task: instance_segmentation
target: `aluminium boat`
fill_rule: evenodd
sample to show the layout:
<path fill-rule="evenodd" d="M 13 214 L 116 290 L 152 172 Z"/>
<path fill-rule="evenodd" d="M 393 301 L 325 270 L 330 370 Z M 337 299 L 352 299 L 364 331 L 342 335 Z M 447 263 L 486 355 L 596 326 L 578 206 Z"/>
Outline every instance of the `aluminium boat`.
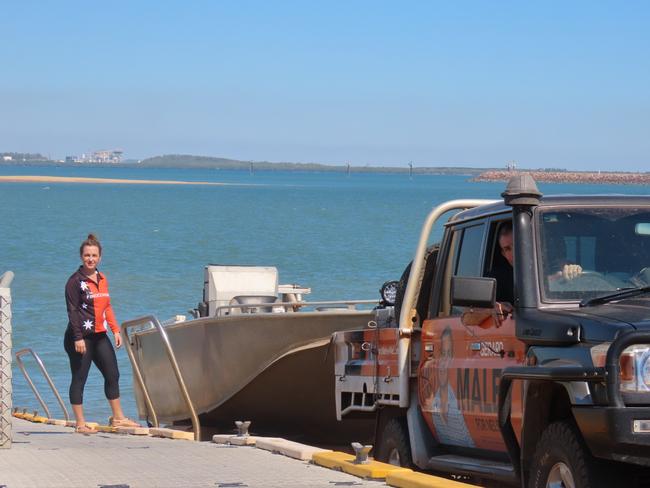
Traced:
<path fill-rule="evenodd" d="M 238 420 L 252 420 L 252 431 L 266 435 L 276 435 L 326 444 L 369 440 L 375 424 L 365 419 L 336 420 L 332 353 L 329 340 L 334 332 L 363 328 L 371 324 L 374 316 L 372 309 L 379 300 L 366 300 L 331 302 L 308 302 L 303 299 L 311 290 L 297 285 L 278 285 L 278 273 L 275 267 L 210 265 L 205 267 L 203 298 L 188 320 L 183 316 L 161 323 L 152 315 L 123 323 L 128 354 L 133 366 L 134 388 L 139 417 L 153 424 L 198 422 L 204 434 L 215 431 L 229 432 Z"/>

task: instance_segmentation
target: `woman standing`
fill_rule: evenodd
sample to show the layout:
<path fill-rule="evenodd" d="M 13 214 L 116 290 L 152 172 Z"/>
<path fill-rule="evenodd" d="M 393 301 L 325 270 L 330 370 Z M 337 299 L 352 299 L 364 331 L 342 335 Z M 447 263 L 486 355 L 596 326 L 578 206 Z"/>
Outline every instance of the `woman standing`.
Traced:
<path fill-rule="evenodd" d="M 91 364 L 93 361 L 104 377 L 104 390 L 113 414 L 109 421 L 110 426 L 136 427 L 140 425 L 124 416 L 119 397 L 119 372 L 115 352 L 107 333 L 109 326 L 113 333 L 116 347 L 120 349 L 122 342 L 119 325 L 116 320 L 111 306 L 107 279 L 97 268 L 101 260 L 102 249 L 99 241 L 92 233 L 80 245 L 81 267 L 68 279 L 65 289 L 66 303 L 69 321 L 64 340 L 64 347 L 69 357 L 72 376 L 69 392 L 70 400 L 76 420 L 76 432 L 86 434 L 95 434 L 96 430 L 86 425 L 83 410 L 83 391 Z"/>

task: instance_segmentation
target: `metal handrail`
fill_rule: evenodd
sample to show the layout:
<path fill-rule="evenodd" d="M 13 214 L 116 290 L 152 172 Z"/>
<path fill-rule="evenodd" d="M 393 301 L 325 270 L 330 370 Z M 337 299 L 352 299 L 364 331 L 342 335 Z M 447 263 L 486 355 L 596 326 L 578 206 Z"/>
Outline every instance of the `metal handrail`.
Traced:
<path fill-rule="evenodd" d="M 257 303 L 235 304 L 219 306 L 215 311 L 215 315 L 219 318 L 221 310 L 228 310 L 238 308 L 277 307 L 299 307 L 299 308 L 320 306 L 339 305 L 346 305 L 349 310 L 357 310 L 356 305 L 369 304 L 378 304 L 378 300 L 343 300 L 339 301 L 330 301 L 308 302 L 301 301 L 287 302 Z"/>
<path fill-rule="evenodd" d="M 158 427 L 159 425 L 158 419 L 143 378 L 134 356 L 131 346 L 130 339 L 128 335 L 128 327 L 134 327 L 140 325 L 150 324 L 151 320 L 147 317 L 141 317 L 143 318 L 136 319 L 132 321 L 128 321 L 121 325 L 125 336 L 124 340 L 126 351 L 135 373 L 136 379 L 143 393 L 148 412 L 150 413 L 152 418 L 151 421 L 154 427 Z"/>
<path fill-rule="evenodd" d="M 15 353 L 15 359 L 27 382 L 41 405 L 45 411 L 47 418 L 51 418 L 51 414 L 47 406 L 27 372 L 22 360 L 21 356 L 28 354 L 32 355 L 48 383 L 58 402 L 63 412 L 66 422 L 70 419 L 67 409 L 59 393 L 39 356 L 30 348 L 25 348 Z"/>
<path fill-rule="evenodd" d="M 127 352 L 132 365 L 136 373 L 136 378 L 144 394 L 148 410 L 152 414 L 154 427 L 158 427 L 158 420 L 150 397 L 131 347 L 130 339 L 127 332 L 129 328 L 150 323 L 158 330 L 160 334 L 173 370 L 185 401 L 190 411 L 192 422 L 195 442 L 200 440 L 200 423 L 185 383 L 181 373 L 167 334 L 162 325 L 155 316 L 149 315 L 124 322 L 121 327 L 124 333 Z"/>

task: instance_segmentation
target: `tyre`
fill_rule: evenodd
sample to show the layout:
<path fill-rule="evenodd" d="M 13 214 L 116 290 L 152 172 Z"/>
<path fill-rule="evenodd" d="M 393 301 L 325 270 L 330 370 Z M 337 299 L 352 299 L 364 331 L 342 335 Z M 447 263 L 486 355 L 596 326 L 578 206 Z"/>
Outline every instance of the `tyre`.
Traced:
<path fill-rule="evenodd" d="M 576 429 L 572 423 L 563 421 L 550 424 L 543 432 L 537 446 L 532 460 L 528 484 L 529 488 L 586 488 L 607 486 L 605 480 L 597 475 L 594 460 L 581 439 Z"/>
<path fill-rule="evenodd" d="M 405 419 L 393 418 L 387 422 L 381 435 L 381 439 L 375 457 L 379 461 L 402 467 L 411 467 L 412 463 L 411 452 L 408 431 Z"/>
<path fill-rule="evenodd" d="M 428 247 L 424 256 L 424 270 L 421 288 L 415 305 L 420 321 L 424 320 L 427 316 L 436 262 L 440 245 L 436 244 Z M 395 303 L 395 317 L 399 320 L 403 301 L 410 274 L 412 262 L 406 267 L 399 281 Z"/>

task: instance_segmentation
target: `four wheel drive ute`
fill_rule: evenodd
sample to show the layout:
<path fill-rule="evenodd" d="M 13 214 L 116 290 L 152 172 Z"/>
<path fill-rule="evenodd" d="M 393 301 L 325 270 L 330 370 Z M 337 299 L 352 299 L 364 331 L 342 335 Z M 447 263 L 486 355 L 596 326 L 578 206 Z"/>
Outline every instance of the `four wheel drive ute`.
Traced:
<path fill-rule="evenodd" d="M 434 208 L 425 221 L 414 258 L 399 283 L 395 303 L 377 311 L 377 319 L 363 330 L 338 332 L 334 335 L 336 405 L 338 417 L 366 415 L 376 416 L 375 458 L 392 463 L 523 486 L 635 486 L 647 481 L 650 467 L 650 196 L 542 196 L 531 177 L 524 174 L 512 178 L 499 201 L 454 200 Z M 497 303 L 497 291 L 508 273 L 513 273 L 512 303 Z M 435 221 L 450 214 L 440 244 L 426 247 Z M 513 257 L 508 260 L 508 238 L 512 240 Z"/>

